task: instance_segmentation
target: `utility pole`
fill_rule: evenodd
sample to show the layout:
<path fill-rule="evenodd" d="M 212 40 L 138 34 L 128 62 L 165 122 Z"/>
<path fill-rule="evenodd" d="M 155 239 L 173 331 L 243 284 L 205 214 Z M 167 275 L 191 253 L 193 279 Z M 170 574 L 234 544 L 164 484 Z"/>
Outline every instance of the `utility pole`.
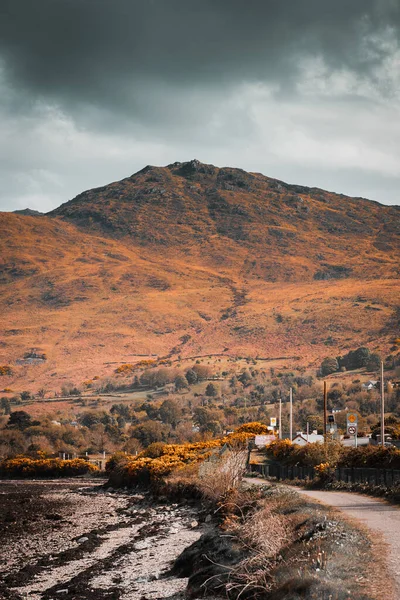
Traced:
<path fill-rule="evenodd" d="M 290 388 L 290 441 L 292 441 L 293 437 L 293 401 L 292 388 Z"/>
<path fill-rule="evenodd" d="M 309 423 L 307 420 L 307 443 L 309 440 Z"/>
<path fill-rule="evenodd" d="M 327 440 L 327 384 L 325 380 L 324 382 L 324 425 L 323 423 L 324 442 L 328 441 Z"/>
<path fill-rule="evenodd" d="M 381 390 L 381 444 L 384 448 L 385 442 L 385 416 L 384 395 L 384 365 L 382 360 L 381 363 L 381 380 L 380 384 Z"/>
<path fill-rule="evenodd" d="M 279 439 L 282 439 L 282 400 L 283 399 L 279 398 Z"/>

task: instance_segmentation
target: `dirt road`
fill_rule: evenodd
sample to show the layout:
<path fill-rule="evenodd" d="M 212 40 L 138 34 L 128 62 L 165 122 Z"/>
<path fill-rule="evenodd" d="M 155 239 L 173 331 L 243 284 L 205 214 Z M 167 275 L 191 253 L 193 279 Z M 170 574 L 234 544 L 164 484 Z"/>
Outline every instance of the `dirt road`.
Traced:
<path fill-rule="evenodd" d="M 372 531 L 381 534 L 385 542 L 388 546 L 388 567 L 396 583 L 397 589 L 397 598 L 400 598 L 400 508 L 392 505 L 382 500 L 358 494 L 346 492 L 337 492 L 314 490 L 306 490 L 298 489 L 299 493 L 303 494 L 318 501 L 329 505 L 339 509 L 351 518 L 354 518 L 366 525 Z"/>

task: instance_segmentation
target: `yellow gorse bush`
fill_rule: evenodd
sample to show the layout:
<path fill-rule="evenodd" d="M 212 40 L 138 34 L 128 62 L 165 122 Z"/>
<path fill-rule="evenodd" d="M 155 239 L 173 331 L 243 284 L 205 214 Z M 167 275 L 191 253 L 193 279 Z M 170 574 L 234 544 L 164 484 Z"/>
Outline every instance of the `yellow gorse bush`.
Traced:
<path fill-rule="evenodd" d="M 39 458 L 35 459 L 27 457 L 15 457 L 17 458 L 6 459 L 0 462 L 0 475 L 5 476 L 32 477 L 36 476 L 41 477 L 66 477 L 90 473 L 100 470 L 95 466 L 83 459 L 76 459 L 68 460 Z"/>
<path fill-rule="evenodd" d="M 235 447 L 240 446 L 245 447 L 249 439 L 259 432 L 263 432 L 266 427 L 260 423 L 249 423 L 246 427 L 242 426 L 234 433 L 217 439 L 201 442 L 182 444 L 164 444 L 157 447 L 157 457 L 151 456 L 154 450 L 150 447 L 136 456 L 125 456 L 116 461 L 113 457 L 109 463 L 114 468 L 119 468 L 131 482 L 155 480 L 162 478 L 187 465 L 199 463 L 209 458 L 213 451 L 226 445 Z"/>
<path fill-rule="evenodd" d="M 323 475 L 327 473 L 330 469 L 331 468 L 329 463 L 327 462 L 323 463 L 322 463 L 314 467 L 314 468 L 318 475 Z"/>

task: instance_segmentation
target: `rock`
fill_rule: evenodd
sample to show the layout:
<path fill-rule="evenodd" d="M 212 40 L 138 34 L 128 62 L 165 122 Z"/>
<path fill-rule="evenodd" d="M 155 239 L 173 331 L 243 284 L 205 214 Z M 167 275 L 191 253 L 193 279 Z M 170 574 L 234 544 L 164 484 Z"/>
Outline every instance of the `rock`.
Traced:
<path fill-rule="evenodd" d="M 199 524 L 198 521 L 195 520 L 191 522 L 190 525 L 191 528 L 195 528 L 198 527 Z"/>
<path fill-rule="evenodd" d="M 135 548 L 136 550 L 140 550 L 147 549 L 149 547 L 149 543 L 145 541 L 140 541 L 135 544 Z"/>
<path fill-rule="evenodd" d="M 208 514 L 205 519 L 205 523 L 210 523 L 212 520 L 212 516 L 209 514 Z"/>
<path fill-rule="evenodd" d="M 89 540 L 89 538 L 85 536 L 82 537 L 77 540 L 78 543 L 83 543 Z"/>
<path fill-rule="evenodd" d="M 170 528 L 169 533 L 171 534 L 175 534 L 179 532 L 181 530 L 178 528 L 173 526 L 173 527 Z"/>

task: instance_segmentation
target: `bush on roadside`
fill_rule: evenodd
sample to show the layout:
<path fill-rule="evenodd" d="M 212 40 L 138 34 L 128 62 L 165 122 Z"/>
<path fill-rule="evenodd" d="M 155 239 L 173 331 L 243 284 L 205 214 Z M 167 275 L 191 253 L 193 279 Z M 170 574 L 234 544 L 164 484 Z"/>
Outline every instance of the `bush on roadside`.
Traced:
<path fill-rule="evenodd" d="M 136 456 L 122 455 L 117 458 L 112 456 L 105 469 L 110 472 L 113 485 L 146 485 L 152 482 L 158 482 L 172 473 L 189 465 L 201 463 L 211 456 L 211 454 L 226 446 L 235 451 L 247 449 L 248 440 L 254 437 L 256 431 L 262 431 L 265 426 L 260 423 L 251 423 L 241 427 L 234 433 L 223 437 L 202 442 L 179 444 L 154 443 Z"/>
<path fill-rule="evenodd" d="M 345 467 L 359 467 L 396 469 L 400 469 L 400 450 L 393 447 L 386 447 L 370 445 L 356 448 L 343 447 L 339 442 L 330 440 L 326 444 L 322 443 L 311 443 L 304 446 L 300 446 L 293 444 L 288 440 L 277 440 L 266 447 L 265 452 L 268 457 L 273 459 L 282 464 L 290 466 L 315 466 L 328 463 L 330 468 Z"/>

